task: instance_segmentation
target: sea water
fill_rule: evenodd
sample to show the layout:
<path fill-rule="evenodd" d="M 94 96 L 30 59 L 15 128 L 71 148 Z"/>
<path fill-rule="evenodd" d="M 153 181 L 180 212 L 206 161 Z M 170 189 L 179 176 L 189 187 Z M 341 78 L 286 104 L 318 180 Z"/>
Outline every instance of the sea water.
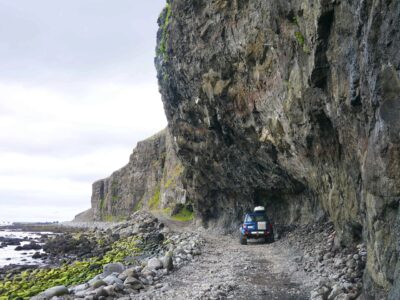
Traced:
<path fill-rule="evenodd" d="M 21 265 L 41 265 L 41 259 L 33 259 L 32 257 L 35 252 L 43 253 L 43 250 L 27 250 L 17 251 L 14 249 L 18 246 L 7 246 L 0 249 L 0 268 L 10 264 Z M 0 237 L 15 238 L 22 238 L 28 241 L 21 242 L 21 245 L 28 244 L 32 241 L 38 242 L 41 235 L 37 233 L 17 231 L 2 229 L 0 225 Z"/>

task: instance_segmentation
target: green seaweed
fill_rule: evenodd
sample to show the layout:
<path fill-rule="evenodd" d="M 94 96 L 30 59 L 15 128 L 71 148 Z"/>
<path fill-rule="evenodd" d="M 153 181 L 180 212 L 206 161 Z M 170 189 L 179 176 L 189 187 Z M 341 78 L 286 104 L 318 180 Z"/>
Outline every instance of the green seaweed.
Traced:
<path fill-rule="evenodd" d="M 24 271 L 19 274 L 14 276 L 8 275 L 5 280 L 0 281 L 0 300 L 13 299 L 27 299 L 53 286 L 62 285 L 66 286 L 79 284 L 87 281 L 101 273 L 104 265 L 111 262 L 124 262 L 126 257 L 138 255 L 143 251 L 137 246 L 140 240 L 136 237 L 129 237 L 113 243 L 112 248 L 102 257 L 96 257 L 83 261 L 77 261 L 71 264 L 66 264 L 55 268 L 49 269 L 44 268 Z"/>

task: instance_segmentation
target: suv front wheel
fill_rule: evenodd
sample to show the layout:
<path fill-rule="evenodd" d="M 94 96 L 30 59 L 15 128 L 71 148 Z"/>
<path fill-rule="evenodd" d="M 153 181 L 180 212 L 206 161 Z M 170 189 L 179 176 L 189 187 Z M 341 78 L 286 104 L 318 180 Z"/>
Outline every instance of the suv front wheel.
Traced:
<path fill-rule="evenodd" d="M 239 240 L 241 245 L 247 245 L 247 240 L 246 236 L 244 236 L 241 232 L 240 235 Z"/>

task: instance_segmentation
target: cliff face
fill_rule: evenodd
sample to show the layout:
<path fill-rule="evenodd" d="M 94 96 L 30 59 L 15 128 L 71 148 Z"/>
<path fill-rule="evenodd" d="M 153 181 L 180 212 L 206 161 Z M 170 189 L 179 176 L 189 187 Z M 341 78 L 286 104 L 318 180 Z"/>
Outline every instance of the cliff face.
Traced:
<path fill-rule="evenodd" d="M 184 169 L 173 149 L 171 138 L 167 130 L 165 130 L 146 140 L 139 142 L 130 157 L 129 163 L 124 167 L 119 170 L 114 172 L 110 177 L 98 181 L 93 184 L 92 189 L 91 207 L 93 219 L 97 221 L 104 220 L 108 221 L 115 220 L 125 217 L 140 209 L 155 210 L 169 208 L 173 209 L 176 204 L 186 204 L 186 191 L 183 186 L 181 179 L 183 175 Z"/>
<path fill-rule="evenodd" d="M 353 1 L 303 0 L 282 1 L 172 0 L 160 16 L 156 64 L 165 109 L 178 154 L 189 171 L 183 181 L 188 187 L 188 196 L 193 199 L 198 215 L 205 223 L 218 222 L 225 226 L 231 226 L 244 210 L 256 204 L 264 204 L 277 223 L 307 222 L 326 217 L 334 222 L 337 233 L 337 242 L 347 246 L 364 241 L 368 249 L 367 273 L 365 277 L 365 295 L 371 299 L 381 290 L 385 295 L 389 290 L 391 299 L 399 299 L 400 281 L 399 243 L 400 157 L 400 36 L 400 2 L 377 0 Z"/>

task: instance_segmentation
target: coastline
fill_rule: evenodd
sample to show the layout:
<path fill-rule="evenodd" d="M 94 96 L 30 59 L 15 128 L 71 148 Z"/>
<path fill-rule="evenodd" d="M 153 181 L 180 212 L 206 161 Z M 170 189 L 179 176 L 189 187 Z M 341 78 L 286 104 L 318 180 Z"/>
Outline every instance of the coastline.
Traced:
<path fill-rule="evenodd" d="M 68 230 L 48 239 L 43 248 L 47 255 L 47 267 L 38 266 L 30 268 L 25 266 L 7 271 L 0 279 L 0 299 L 8 299 L 6 297 L 27 299 L 40 293 L 41 299 L 51 299 L 46 296 L 55 287 L 62 286 L 62 290 L 68 294 L 77 295 L 91 295 L 99 288 L 92 282 L 99 282 L 100 286 L 106 284 L 111 286 L 107 280 L 108 276 L 107 269 L 117 265 L 121 268 L 142 274 L 139 282 L 131 276 L 127 276 L 123 279 L 118 279 L 120 291 L 110 287 L 110 293 L 114 295 L 140 291 L 144 289 L 152 288 L 160 278 L 168 274 L 172 269 L 172 264 L 178 267 L 187 262 L 188 258 L 173 258 L 172 254 L 168 254 L 173 244 L 187 240 L 193 240 L 195 235 L 186 233 L 172 233 L 165 225 L 152 215 L 142 212 L 133 214 L 130 220 L 122 223 L 112 223 L 104 224 L 72 223 L 72 229 L 70 223 L 54 226 L 57 231 Z M 146 265 L 152 266 L 150 261 L 157 262 L 157 277 L 153 274 L 150 281 L 149 270 L 142 267 Z M 160 266 L 160 262 L 163 257 L 169 261 L 164 269 L 162 261 Z M 40 225 L 33 228 L 48 228 L 50 227 Z M 191 244 L 195 247 L 199 242 L 195 240 Z M 194 253 L 200 253 L 197 249 Z M 26 230 L 26 226 L 21 226 Z"/>

